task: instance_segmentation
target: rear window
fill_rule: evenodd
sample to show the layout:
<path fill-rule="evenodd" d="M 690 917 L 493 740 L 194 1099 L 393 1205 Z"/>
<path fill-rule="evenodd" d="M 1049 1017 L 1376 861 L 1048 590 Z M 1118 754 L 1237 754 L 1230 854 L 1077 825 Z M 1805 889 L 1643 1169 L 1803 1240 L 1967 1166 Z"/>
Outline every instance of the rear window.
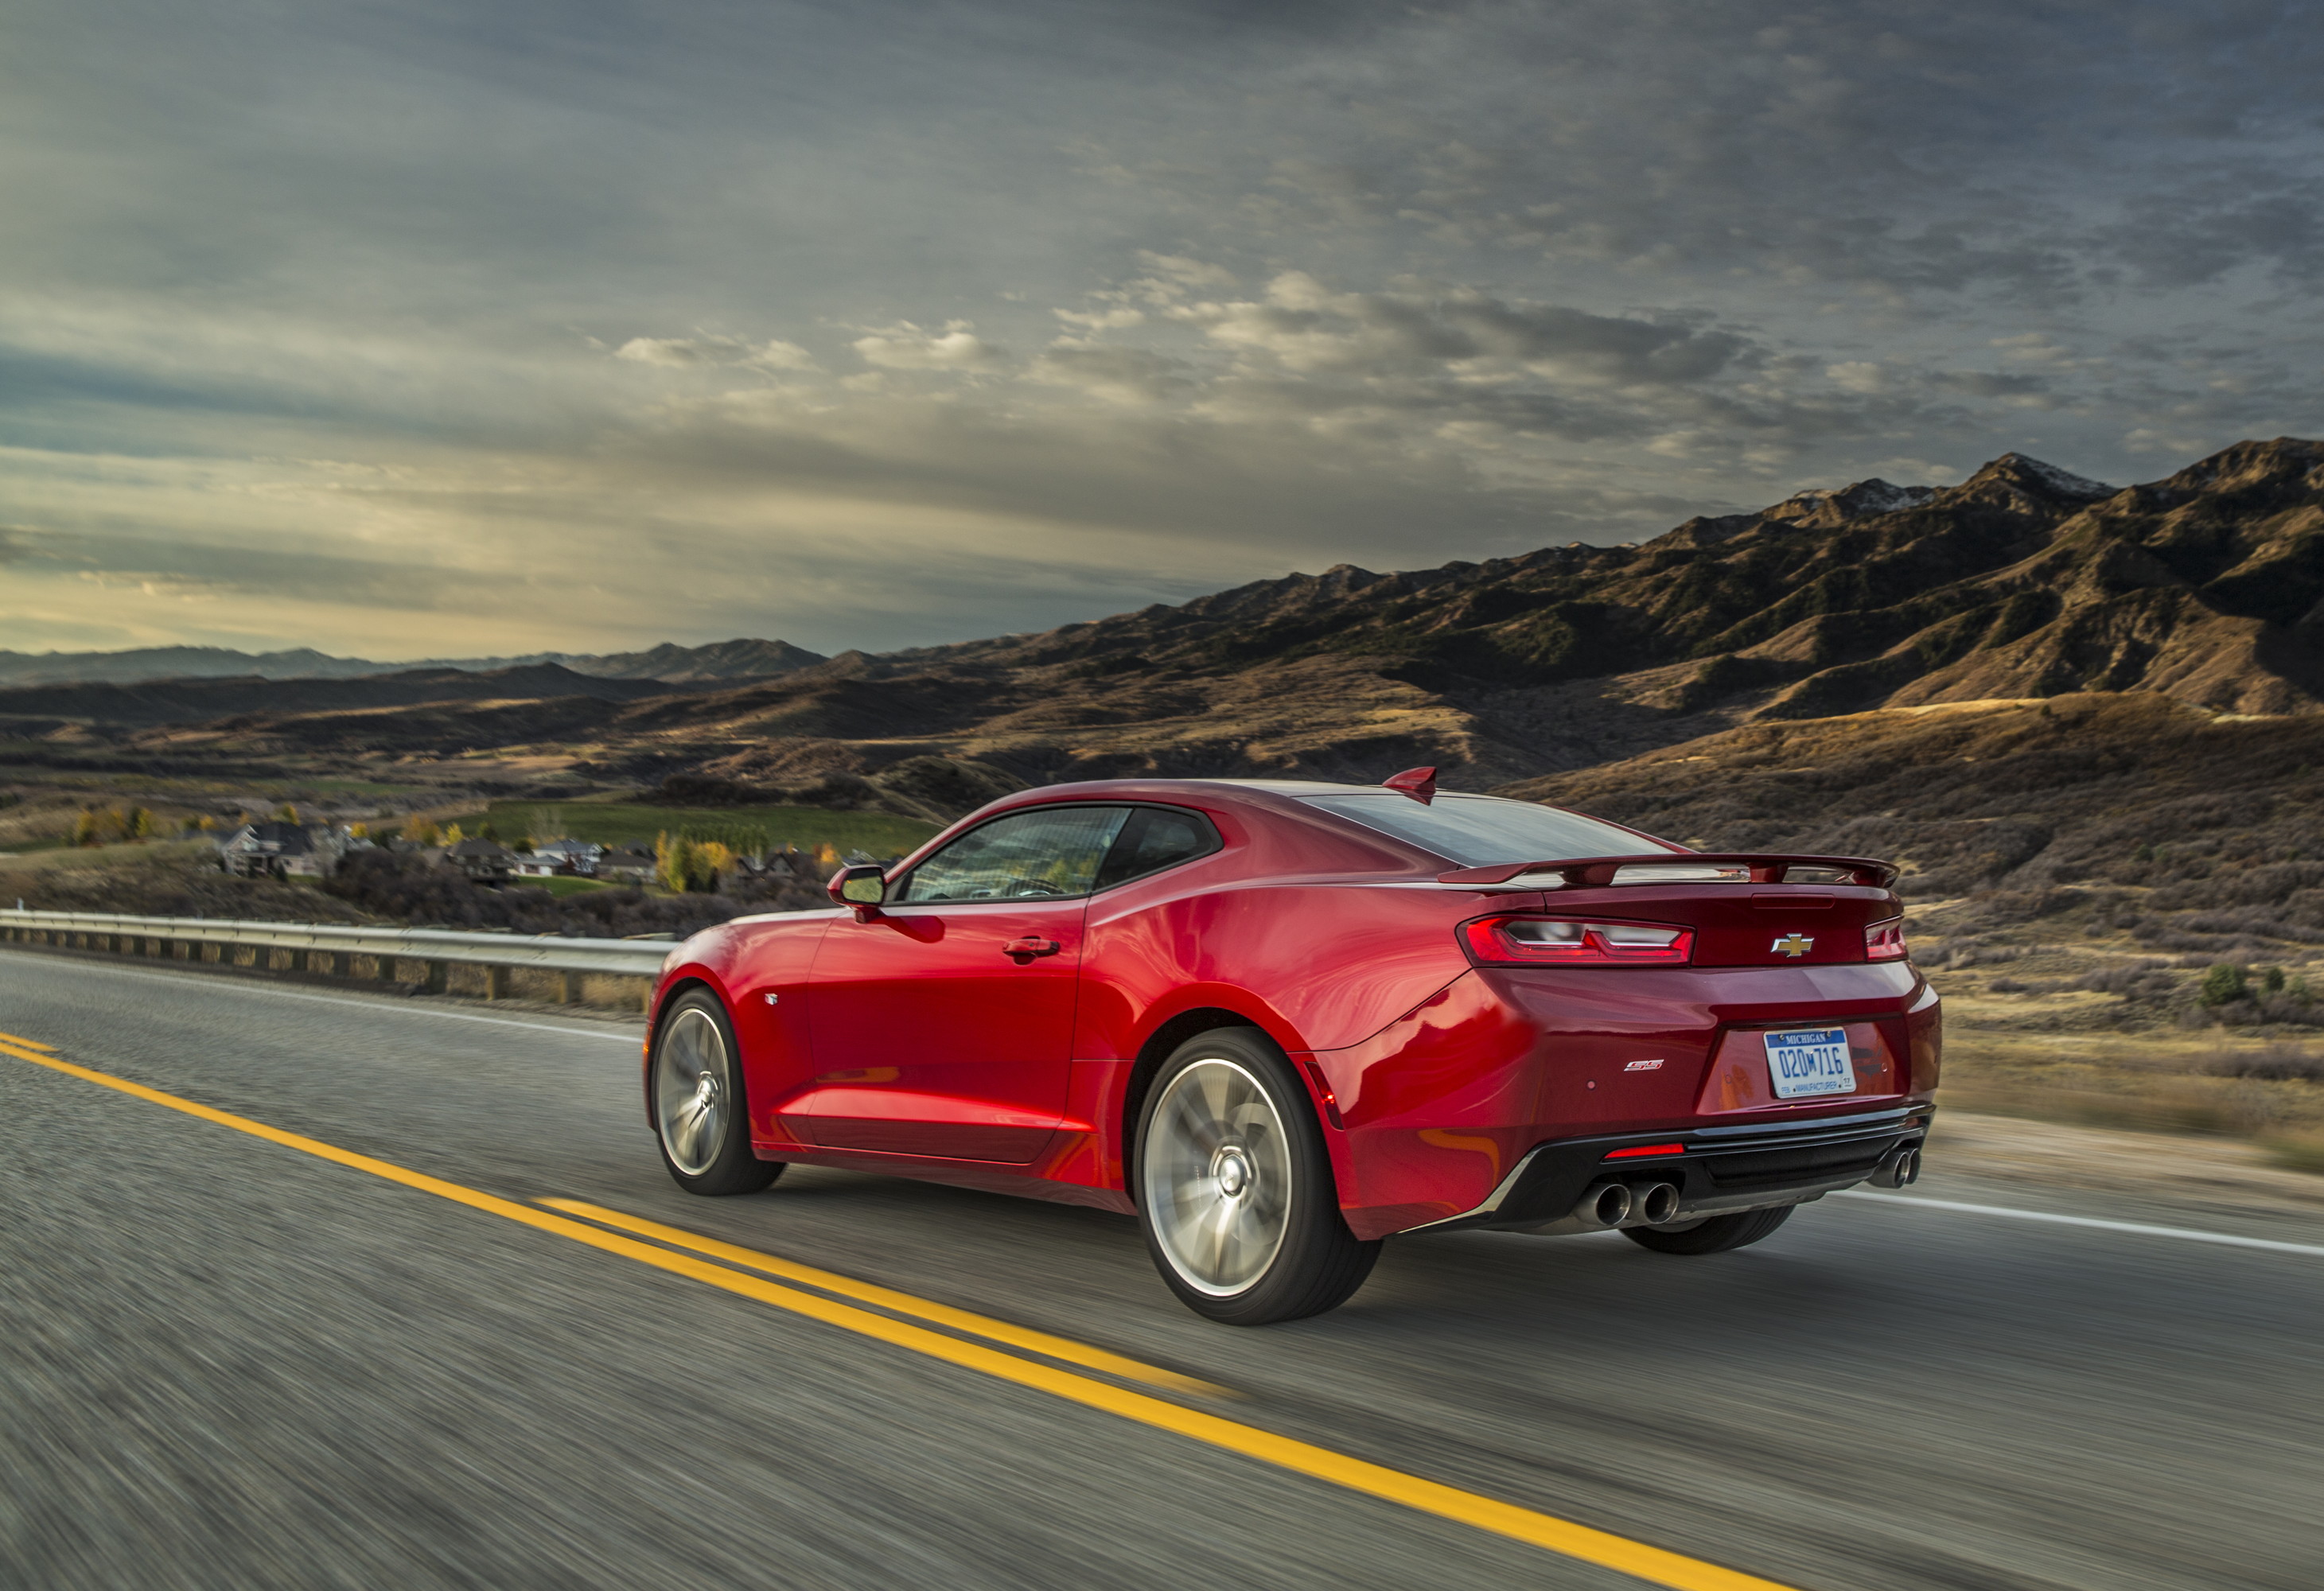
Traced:
<path fill-rule="evenodd" d="M 1309 805 L 1417 845 L 1468 867 L 1506 862 L 1568 860 L 1650 853 L 1659 845 L 1623 829 L 1575 814 L 1529 803 L 1485 796 L 1439 795 L 1430 805 L 1393 792 L 1298 797 Z"/>
<path fill-rule="evenodd" d="M 1220 838 L 1207 818 L 1190 811 L 1156 807 L 1136 808 L 1115 841 L 1099 873 L 1095 887 L 1102 889 L 1204 856 L 1222 848 Z"/>

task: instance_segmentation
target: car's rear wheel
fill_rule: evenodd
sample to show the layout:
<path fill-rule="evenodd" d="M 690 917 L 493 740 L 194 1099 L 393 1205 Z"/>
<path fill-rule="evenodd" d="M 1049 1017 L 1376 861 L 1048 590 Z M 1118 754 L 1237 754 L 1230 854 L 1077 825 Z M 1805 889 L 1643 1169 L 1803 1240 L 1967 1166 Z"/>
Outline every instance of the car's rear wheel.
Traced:
<path fill-rule="evenodd" d="M 1328 1156 L 1306 1094 L 1280 1050 L 1254 1028 L 1219 1028 L 1196 1036 L 1171 1054 L 1147 1095 L 1137 1137 L 1139 1208 L 1147 1244 L 1166 1283 L 1194 1311 L 1222 1323 L 1255 1326 L 1304 1318 L 1336 1308 L 1360 1287 L 1377 1260 L 1380 1244 L 1357 1240 L 1341 1216 Z"/>
<path fill-rule="evenodd" d="M 678 1185 L 693 1194 L 718 1196 L 755 1192 L 770 1185 L 784 1170 L 782 1163 L 759 1160 L 752 1152 L 742 1074 L 731 1025 L 715 997 L 697 988 L 679 996 L 662 1021 L 654 1045 L 650 1075 L 657 1140 L 666 1166 Z"/>
<path fill-rule="evenodd" d="M 1622 1228 L 1624 1235 L 1641 1246 L 1658 1252 L 1679 1255 L 1704 1255 L 1729 1251 L 1760 1241 L 1782 1226 L 1793 1211 L 1794 1206 L 1778 1206 L 1667 1224 L 1660 1227 L 1634 1227 Z"/>

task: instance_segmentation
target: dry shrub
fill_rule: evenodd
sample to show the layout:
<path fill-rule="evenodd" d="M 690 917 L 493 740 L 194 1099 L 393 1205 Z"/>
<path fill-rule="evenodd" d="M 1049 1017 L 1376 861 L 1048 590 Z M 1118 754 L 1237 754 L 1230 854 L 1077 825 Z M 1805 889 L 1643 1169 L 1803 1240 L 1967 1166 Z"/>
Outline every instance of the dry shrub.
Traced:
<path fill-rule="evenodd" d="M 324 890 L 377 915 L 413 924 L 603 938 L 667 933 L 683 936 L 749 912 L 803 909 L 828 906 L 827 897 L 791 878 L 770 879 L 756 895 L 698 893 L 670 897 L 649 896 L 635 888 L 605 888 L 558 897 L 542 889 L 512 885 L 499 888 L 481 887 L 456 871 L 409 854 L 373 851 L 351 854 Z"/>
<path fill-rule="evenodd" d="M 2203 1070 L 2211 1075 L 2275 1081 L 2324 1082 L 2324 1055 L 2314 1054 L 2300 1044 L 2278 1042 L 2255 1049 L 2236 1049 L 2218 1051 L 2205 1061 Z"/>
<path fill-rule="evenodd" d="M 2274 1163 L 2283 1169 L 2324 1175 L 2324 1133 L 2272 1134 L 2261 1140 L 2262 1146 L 2268 1151 Z"/>
<path fill-rule="evenodd" d="M 158 856 L 129 865 L 83 868 L 65 867 L 18 872 L 8 877 L 4 888 L 9 901 L 21 896 L 27 908 L 140 915 L 231 918 L 297 923 L 360 923 L 374 920 L 355 904 L 327 896 L 310 886 L 266 878 L 238 878 L 221 873 L 213 862 L 181 857 Z"/>

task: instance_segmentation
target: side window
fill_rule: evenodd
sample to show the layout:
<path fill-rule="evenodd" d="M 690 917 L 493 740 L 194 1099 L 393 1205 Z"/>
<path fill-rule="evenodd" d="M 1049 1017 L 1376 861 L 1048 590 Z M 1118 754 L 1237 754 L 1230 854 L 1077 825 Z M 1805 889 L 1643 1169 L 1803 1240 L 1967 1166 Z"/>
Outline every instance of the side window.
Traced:
<path fill-rule="evenodd" d="M 1132 811 L 1121 806 L 1058 806 L 1011 814 L 979 826 L 914 868 L 905 881 L 898 901 L 925 902 L 1041 898 L 1084 896 L 1093 887 L 1100 868 Z"/>
<path fill-rule="evenodd" d="M 1096 887 L 1101 889 L 1205 855 L 1221 848 L 1222 842 L 1213 824 L 1198 813 L 1143 806 L 1133 811 L 1114 843 L 1098 877 Z"/>

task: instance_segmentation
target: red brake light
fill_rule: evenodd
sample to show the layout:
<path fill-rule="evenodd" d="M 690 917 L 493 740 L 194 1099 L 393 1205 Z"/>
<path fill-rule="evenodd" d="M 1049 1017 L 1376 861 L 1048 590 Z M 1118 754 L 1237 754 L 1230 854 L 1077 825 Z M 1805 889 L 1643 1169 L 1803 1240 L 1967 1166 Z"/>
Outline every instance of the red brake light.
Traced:
<path fill-rule="evenodd" d="M 1905 959 L 1908 953 L 1904 939 L 1903 919 L 1899 917 L 1868 925 L 1865 932 L 1866 959 L 1869 961 L 1882 961 Z"/>
<path fill-rule="evenodd" d="M 1479 961 L 1498 964 L 1566 965 L 1685 964 L 1691 958 L 1692 930 L 1680 926 L 1629 922 L 1582 922 L 1524 916 L 1478 919 L 1462 927 L 1471 954 Z"/>

